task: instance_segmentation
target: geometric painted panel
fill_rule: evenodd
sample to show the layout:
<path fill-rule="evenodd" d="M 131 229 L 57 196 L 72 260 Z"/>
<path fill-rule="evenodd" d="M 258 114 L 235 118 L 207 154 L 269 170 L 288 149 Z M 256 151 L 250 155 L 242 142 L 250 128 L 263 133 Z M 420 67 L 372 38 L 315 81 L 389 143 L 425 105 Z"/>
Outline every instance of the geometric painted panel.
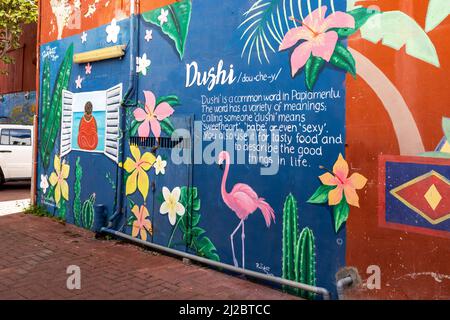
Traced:
<path fill-rule="evenodd" d="M 396 156 L 380 156 L 379 163 L 379 222 L 380 226 L 438 236 L 450 237 L 450 160 L 433 158 Z"/>

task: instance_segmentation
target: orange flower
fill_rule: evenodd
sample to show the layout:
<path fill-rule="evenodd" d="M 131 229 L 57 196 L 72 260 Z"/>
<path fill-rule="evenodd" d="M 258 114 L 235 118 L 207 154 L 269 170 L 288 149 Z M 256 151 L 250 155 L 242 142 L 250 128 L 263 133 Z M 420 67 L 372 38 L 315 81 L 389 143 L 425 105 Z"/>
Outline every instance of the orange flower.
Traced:
<path fill-rule="evenodd" d="M 328 204 L 331 206 L 336 205 L 340 203 L 344 194 L 345 194 L 345 198 L 348 204 L 354 206 L 359 207 L 359 198 L 356 191 L 363 188 L 367 182 L 367 179 L 359 173 L 353 173 L 348 179 L 349 169 L 348 164 L 340 153 L 339 156 L 333 167 L 333 174 L 328 172 L 318 177 L 324 185 L 331 186 L 336 186 L 336 188 L 330 191 L 328 195 Z"/>
<path fill-rule="evenodd" d="M 137 237 L 140 233 L 140 238 L 145 241 L 146 241 L 147 237 L 147 231 L 151 235 L 153 234 L 152 225 L 150 221 L 146 219 L 149 215 L 149 213 L 146 207 L 144 206 L 138 207 L 138 205 L 136 205 L 132 208 L 132 212 L 136 218 L 137 219 L 133 222 L 132 229 L 132 236 Z"/>

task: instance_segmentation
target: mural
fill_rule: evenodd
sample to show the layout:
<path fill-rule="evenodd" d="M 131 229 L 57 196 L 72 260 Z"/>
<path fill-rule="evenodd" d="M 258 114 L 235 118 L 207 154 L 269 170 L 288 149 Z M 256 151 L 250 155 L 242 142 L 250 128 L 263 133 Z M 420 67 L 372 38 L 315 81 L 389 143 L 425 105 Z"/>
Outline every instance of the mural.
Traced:
<path fill-rule="evenodd" d="M 0 123 L 10 123 L 26 125 L 33 125 L 33 118 L 36 111 L 36 92 L 25 92 L 10 94 L 6 94 L 1 96 L 0 103 Z"/>
<path fill-rule="evenodd" d="M 449 123 L 446 109 L 449 46 L 446 41 L 448 2 L 433 0 L 404 8 L 402 1 L 266 0 L 229 0 L 218 5 L 206 0 L 160 0 L 143 3 L 135 21 L 129 3 L 117 1 L 87 3 L 67 0 L 43 3 L 44 23 L 55 25 L 41 47 L 39 114 L 39 199 L 53 213 L 79 226 L 94 230 L 106 221 L 133 237 L 236 266 L 326 288 L 335 295 L 336 275 L 341 268 L 356 265 L 363 279 L 368 266 L 380 265 L 386 282 L 380 290 L 371 292 L 365 284 L 359 291 L 363 296 L 399 297 L 399 287 L 416 287 L 399 283 L 403 273 L 450 273 L 441 257 L 448 255 L 449 178 Z M 127 45 L 124 58 L 74 64 L 72 55 L 114 45 Z M 312 299 L 321 298 L 308 292 L 284 288 L 289 293 Z M 420 247 L 427 259 L 408 256 L 412 248 Z M 443 285 L 429 292 L 446 295 Z M 81 12 L 78 27 L 70 27 L 77 19 L 77 12 Z M 139 43 L 132 47 L 131 36 Z M 132 23 L 138 23 L 140 28 L 132 29 Z M 417 91 L 416 79 L 423 90 Z"/>

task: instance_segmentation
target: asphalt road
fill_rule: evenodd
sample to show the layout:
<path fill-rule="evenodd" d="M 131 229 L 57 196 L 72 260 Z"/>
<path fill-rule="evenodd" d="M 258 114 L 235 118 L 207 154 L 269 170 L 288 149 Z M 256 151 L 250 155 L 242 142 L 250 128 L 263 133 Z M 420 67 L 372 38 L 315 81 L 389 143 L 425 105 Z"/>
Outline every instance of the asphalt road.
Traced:
<path fill-rule="evenodd" d="M 30 197 L 30 181 L 26 182 L 27 181 L 23 182 L 12 182 L 6 183 L 0 186 L 0 201 L 9 201 L 14 200 L 29 199 Z"/>

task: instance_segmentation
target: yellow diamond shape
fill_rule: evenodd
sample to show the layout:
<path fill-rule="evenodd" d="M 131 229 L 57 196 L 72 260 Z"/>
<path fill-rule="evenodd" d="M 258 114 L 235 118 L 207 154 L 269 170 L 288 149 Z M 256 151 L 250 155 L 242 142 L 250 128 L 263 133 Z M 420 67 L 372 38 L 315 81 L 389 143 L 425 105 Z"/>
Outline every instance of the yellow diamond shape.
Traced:
<path fill-rule="evenodd" d="M 434 211 L 442 200 L 442 197 L 435 185 L 433 184 L 428 190 L 425 194 L 424 196 L 430 206 Z"/>

